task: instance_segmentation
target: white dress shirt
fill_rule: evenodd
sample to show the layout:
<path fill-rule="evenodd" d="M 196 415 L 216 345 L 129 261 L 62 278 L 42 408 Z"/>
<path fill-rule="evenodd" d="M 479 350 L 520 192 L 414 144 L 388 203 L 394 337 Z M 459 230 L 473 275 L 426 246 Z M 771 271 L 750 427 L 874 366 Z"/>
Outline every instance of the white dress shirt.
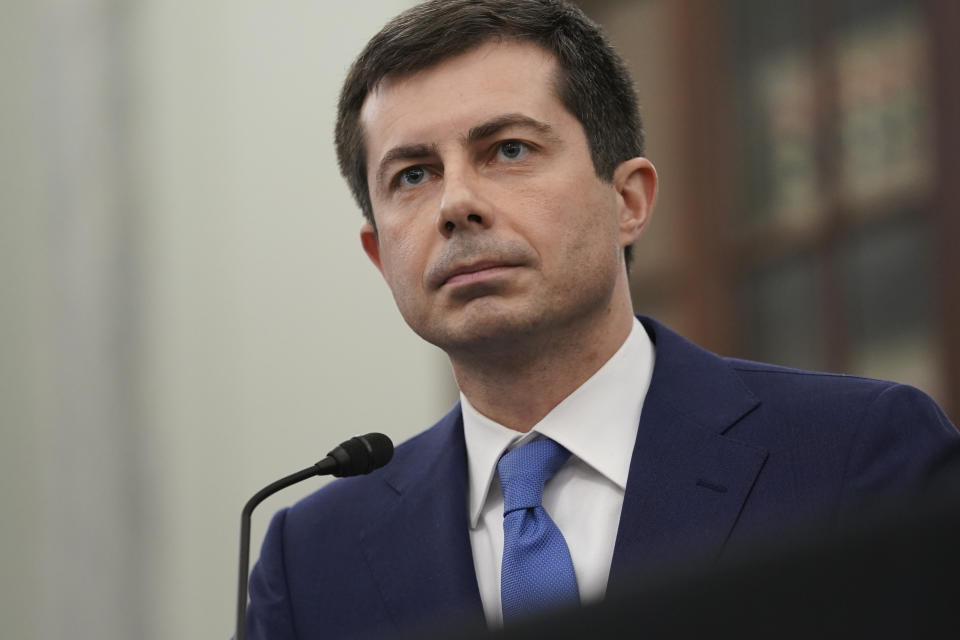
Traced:
<path fill-rule="evenodd" d="M 643 404 L 653 371 L 654 349 L 642 325 L 635 319 L 632 331 L 618 351 L 590 378 L 560 403 L 526 434 L 509 429 L 480 414 L 464 395 L 460 395 L 468 460 L 470 536 L 479 589 L 488 626 L 498 628 L 502 626 L 500 582 L 503 547 L 503 497 L 495 465 L 504 452 L 538 437 L 547 436 L 565 447 L 573 454 L 547 484 L 543 496 L 543 505 L 562 533 L 570 550 L 582 603 L 601 600 L 606 590 L 631 459 Z"/>

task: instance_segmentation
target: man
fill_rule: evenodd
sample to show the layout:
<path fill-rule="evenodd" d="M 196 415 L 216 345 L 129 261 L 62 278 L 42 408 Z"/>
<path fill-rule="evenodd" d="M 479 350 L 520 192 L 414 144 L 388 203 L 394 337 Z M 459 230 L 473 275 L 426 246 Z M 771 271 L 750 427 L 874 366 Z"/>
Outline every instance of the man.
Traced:
<path fill-rule="evenodd" d="M 960 436 L 935 404 L 916 390 L 888 383 L 790 370 L 707 354 L 651 319 L 634 319 L 627 278 L 630 247 L 650 219 L 658 178 L 644 156 L 635 96 L 626 69 L 595 26 L 575 8 L 550 0 L 438 0 L 418 6 L 391 20 L 358 57 L 343 88 L 336 134 L 340 165 L 364 214 L 361 245 L 387 281 L 403 317 L 415 332 L 448 353 L 461 393 L 461 402 L 437 424 L 398 448 L 393 463 L 367 477 L 338 481 L 275 516 L 251 580 L 250 636 L 272 638 L 382 636 L 443 623 L 499 627 L 545 605 L 593 602 L 672 561 L 723 559 L 762 539 L 815 518 L 839 521 L 867 496 L 916 489 L 960 455 Z M 548 457 L 532 502 L 515 508 L 515 474 L 527 471 Z M 548 536 L 529 544 L 531 527 Z"/>

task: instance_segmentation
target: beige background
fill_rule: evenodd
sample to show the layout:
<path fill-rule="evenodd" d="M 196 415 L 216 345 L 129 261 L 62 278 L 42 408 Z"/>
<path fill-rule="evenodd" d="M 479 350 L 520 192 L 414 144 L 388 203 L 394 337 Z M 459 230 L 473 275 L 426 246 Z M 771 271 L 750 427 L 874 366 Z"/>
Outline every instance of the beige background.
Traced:
<path fill-rule="evenodd" d="M 436 420 L 454 396 L 445 359 L 406 329 L 378 275 L 358 247 L 360 216 L 336 170 L 331 140 L 336 96 L 347 66 L 369 36 L 409 2 L 384 0 L 343 3 L 291 0 L 273 2 L 201 1 L 15 0 L 4 4 L 0 33 L 0 463 L 1 516 L 0 637 L 12 639 L 226 638 L 233 632 L 239 511 L 249 495 L 277 477 L 312 464 L 345 437 L 379 429 L 401 440 Z M 318 479 L 266 502 L 255 515 L 255 555 L 270 513 L 320 484 Z"/>

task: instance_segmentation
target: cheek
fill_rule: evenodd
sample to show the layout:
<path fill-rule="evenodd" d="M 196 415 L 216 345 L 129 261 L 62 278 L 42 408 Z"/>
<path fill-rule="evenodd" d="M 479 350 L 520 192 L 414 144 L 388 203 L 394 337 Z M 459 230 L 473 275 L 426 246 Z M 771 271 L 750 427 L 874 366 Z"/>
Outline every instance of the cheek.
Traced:
<path fill-rule="evenodd" d="M 388 228 L 380 230 L 381 246 L 381 261 L 386 279 L 391 288 L 397 293 L 397 288 L 410 289 L 412 282 L 421 280 L 424 267 L 420 259 L 417 245 L 415 241 L 416 235 L 408 229 L 394 228 Z"/>
<path fill-rule="evenodd" d="M 590 255 L 607 254 L 616 255 L 619 250 L 619 229 L 616 213 L 616 201 L 609 188 L 592 181 L 569 184 L 564 188 L 543 189 L 538 198 L 530 198 L 525 221 L 536 238 L 537 250 L 545 260 L 558 259 L 562 260 L 585 259 Z M 557 256 L 542 255 L 555 252 Z"/>

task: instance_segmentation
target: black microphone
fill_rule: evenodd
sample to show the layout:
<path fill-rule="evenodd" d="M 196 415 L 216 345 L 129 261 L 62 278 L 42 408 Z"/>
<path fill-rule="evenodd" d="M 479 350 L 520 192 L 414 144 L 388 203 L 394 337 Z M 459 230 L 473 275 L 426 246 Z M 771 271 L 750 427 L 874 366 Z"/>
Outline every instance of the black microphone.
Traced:
<path fill-rule="evenodd" d="M 392 459 L 394 446 L 389 437 L 379 433 L 372 433 L 352 438 L 328 453 L 327 457 L 312 466 L 280 479 L 260 490 L 247 502 L 242 511 L 241 525 L 238 602 L 235 640 L 246 640 L 246 619 L 251 516 L 255 507 L 268 497 L 280 490 L 313 476 L 332 475 L 336 477 L 342 477 L 366 474 L 385 465 Z"/>

